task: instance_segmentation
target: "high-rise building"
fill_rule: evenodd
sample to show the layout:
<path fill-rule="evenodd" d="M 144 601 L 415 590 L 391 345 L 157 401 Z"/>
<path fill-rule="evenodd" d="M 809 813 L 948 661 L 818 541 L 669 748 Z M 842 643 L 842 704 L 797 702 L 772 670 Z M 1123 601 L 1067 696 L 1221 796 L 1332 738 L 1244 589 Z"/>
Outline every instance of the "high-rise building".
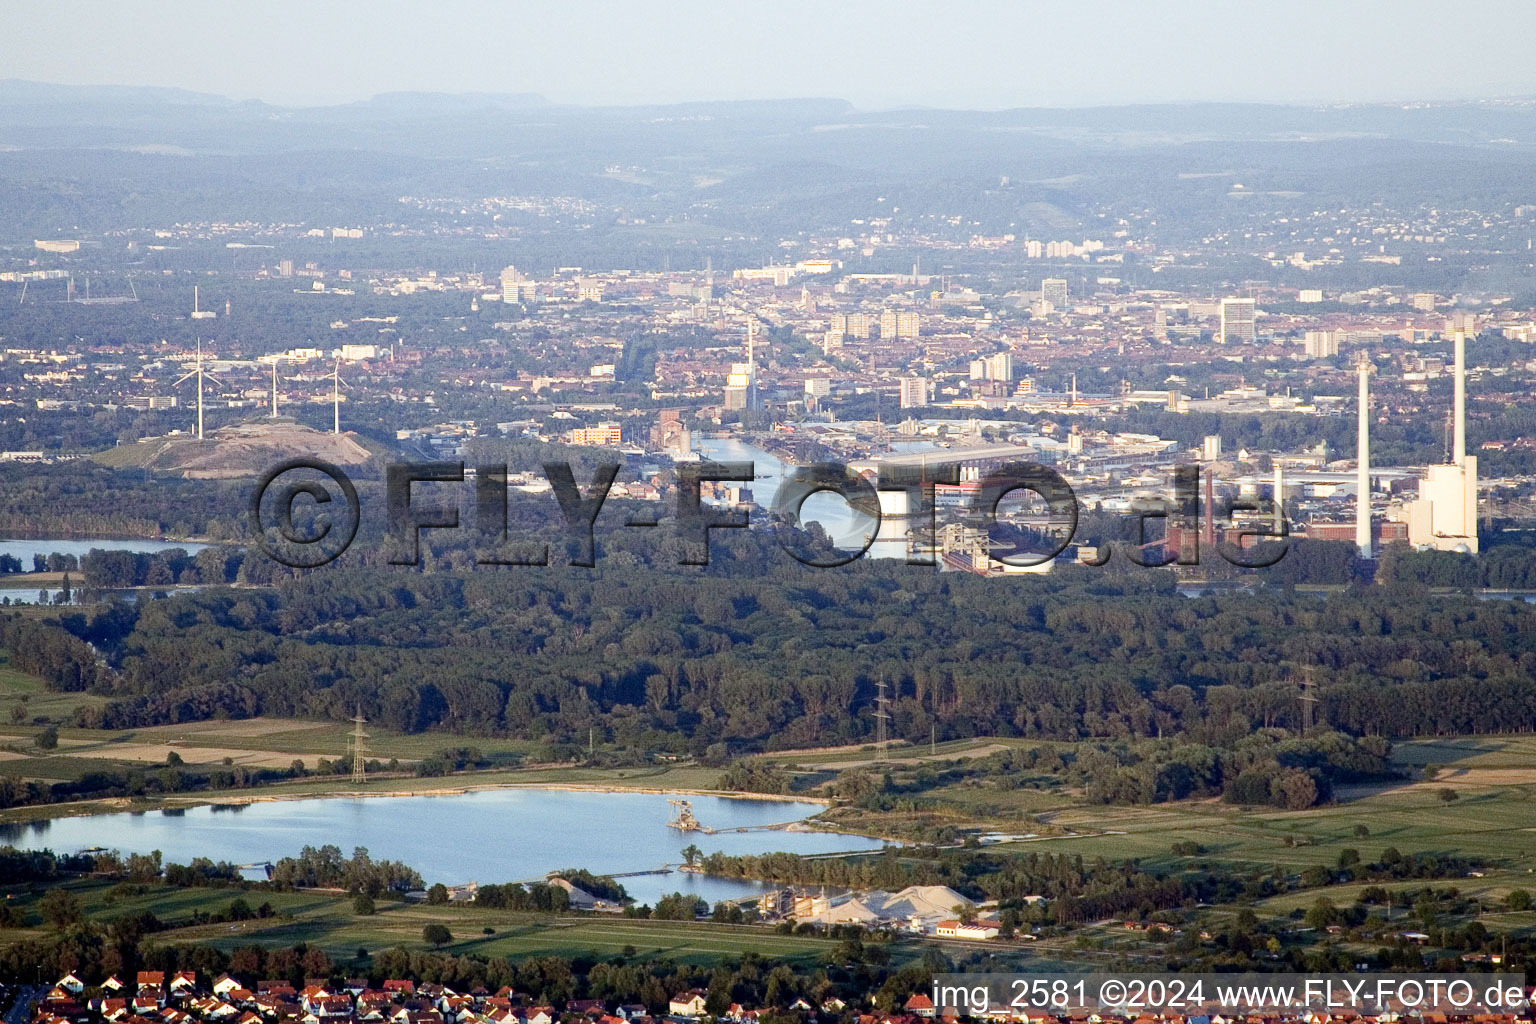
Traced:
<path fill-rule="evenodd" d="M 1455 310 L 1447 317 L 1445 329 L 1453 333 L 1460 332 L 1475 337 L 1478 331 L 1477 322 L 1477 313 L 1465 310 Z"/>
<path fill-rule="evenodd" d="M 1220 312 L 1220 328 L 1217 339 L 1218 343 L 1227 343 L 1233 341 L 1245 344 L 1253 344 L 1256 339 L 1255 317 L 1256 311 L 1256 303 L 1254 299 L 1229 297 L 1221 299 Z"/>
<path fill-rule="evenodd" d="M 508 266 L 500 273 L 500 284 L 504 301 L 514 303 L 518 301 L 518 285 L 523 279 L 523 275 L 513 266 Z"/>
<path fill-rule="evenodd" d="M 1336 356 L 1338 352 L 1338 332 L 1328 330 L 1320 331 L 1306 331 L 1304 339 L 1305 354 L 1310 358 L 1317 359 L 1330 358 Z"/>
<path fill-rule="evenodd" d="M 535 299 L 536 283 L 524 275 L 513 266 L 509 266 L 500 273 L 500 283 L 503 301 L 508 303 L 531 302 Z"/>
<path fill-rule="evenodd" d="M 807 377 L 804 382 L 804 394 L 817 399 L 822 399 L 830 396 L 831 384 L 830 378 L 813 378 Z"/>
<path fill-rule="evenodd" d="M 1013 380 L 1014 372 L 1011 353 L 1005 352 L 972 360 L 969 366 L 969 378 L 974 381 L 982 381 L 987 380 L 1008 382 Z"/>
<path fill-rule="evenodd" d="M 926 378 L 914 376 L 900 378 L 900 407 L 904 409 L 923 408 L 930 404 L 929 382 Z"/>
<path fill-rule="evenodd" d="M 1320 289 L 1301 289 L 1298 293 L 1298 302 L 1310 304 L 1315 303 L 1321 303 L 1323 300 L 1323 291 Z"/>
<path fill-rule="evenodd" d="M 1041 289 L 1041 300 L 1049 304 L 1055 310 L 1062 310 L 1066 308 L 1068 300 L 1067 280 L 1054 278 L 1042 280 Z"/>
<path fill-rule="evenodd" d="M 831 330 L 852 338 L 865 339 L 869 338 L 872 324 L 871 318 L 867 314 L 859 313 L 851 314 L 834 314 L 831 319 Z"/>
<path fill-rule="evenodd" d="M 888 309 L 883 311 L 880 317 L 880 330 L 882 339 L 915 338 L 920 335 L 920 318 L 916 312 Z"/>
<path fill-rule="evenodd" d="M 1413 294 L 1410 300 L 1412 307 L 1416 310 L 1424 312 L 1433 312 L 1436 306 L 1436 296 L 1432 293 L 1422 292 Z"/>

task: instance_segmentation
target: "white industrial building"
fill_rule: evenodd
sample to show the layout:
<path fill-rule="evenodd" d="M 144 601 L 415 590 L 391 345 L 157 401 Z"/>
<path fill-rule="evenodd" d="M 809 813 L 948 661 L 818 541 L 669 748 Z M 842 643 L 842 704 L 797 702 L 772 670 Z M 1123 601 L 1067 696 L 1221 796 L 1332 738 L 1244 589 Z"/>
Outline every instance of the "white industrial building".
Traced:
<path fill-rule="evenodd" d="M 898 925 L 919 933 L 932 933 L 940 923 L 952 920 L 960 907 L 973 908 L 974 902 L 947 887 L 914 885 L 894 893 L 879 891 L 849 895 L 836 901 L 825 896 L 812 898 L 804 909 L 808 913 L 796 915 L 799 921 L 825 925 L 840 924 L 857 924 L 869 927 L 880 925 Z"/>
<path fill-rule="evenodd" d="M 1473 554 L 1478 552 L 1477 523 L 1478 519 L 1477 458 L 1466 453 L 1465 364 L 1465 331 L 1454 332 L 1454 439 L 1451 462 L 1428 467 L 1416 500 L 1406 506 L 1410 543 L 1416 547 Z"/>

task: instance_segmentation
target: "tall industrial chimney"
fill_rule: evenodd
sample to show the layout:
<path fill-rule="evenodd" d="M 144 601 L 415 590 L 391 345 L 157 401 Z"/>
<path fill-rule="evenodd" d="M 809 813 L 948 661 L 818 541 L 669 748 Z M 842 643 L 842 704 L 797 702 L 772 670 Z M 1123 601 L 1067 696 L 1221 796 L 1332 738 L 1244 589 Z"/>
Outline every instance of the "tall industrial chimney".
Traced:
<path fill-rule="evenodd" d="M 1465 464 L 1466 456 L 1465 357 L 1465 331 L 1456 329 L 1454 336 L 1454 441 L 1452 460 L 1454 465 L 1461 466 Z"/>
<path fill-rule="evenodd" d="M 1283 470 L 1280 464 L 1276 463 L 1273 468 L 1274 531 L 1278 534 L 1283 528 L 1283 509 L 1284 491 Z"/>
<path fill-rule="evenodd" d="M 1203 521 L 1204 529 L 1204 537 L 1202 541 L 1207 552 L 1215 552 L 1215 524 L 1216 514 L 1214 498 L 1214 467 L 1207 467 L 1204 477 L 1205 516 Z"/>
<path fill-rule="evenodd" d="M 1360 557 L 1366 559 L 1373 558 L 1370 508 L 1369 421 L 1369 390 L 1368 377 L 1371 364 L 1366 353 L 1362 352 L 1357 365 L 1358 381 L 1357 481 L 1357 509 L 1356 542 Z"/>

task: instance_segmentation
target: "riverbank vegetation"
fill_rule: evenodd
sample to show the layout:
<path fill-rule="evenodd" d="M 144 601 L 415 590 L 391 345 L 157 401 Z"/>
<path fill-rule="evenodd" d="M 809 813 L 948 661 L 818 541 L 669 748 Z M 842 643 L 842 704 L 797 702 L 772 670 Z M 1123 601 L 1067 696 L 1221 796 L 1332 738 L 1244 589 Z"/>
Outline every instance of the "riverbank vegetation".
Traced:
<path fill-rule="evenodd" d="M 217 717 L 296 716 L 345 721 L 360 710 L 374 723 L 404 733 L 434 730 L 582 747 L 599 738 L 609 751 L 725 759 L 744 752 L 869 741 L 878 682 L 888 682 L 891 735 L 911 741 L 990 734 L 1056 740 L 1173 738 L 1222 746 L 1262 727 L 1301 731 L 1301 683 L 1309 679 L 1316 719 L 1358 737 L 1507 732 L 1536 728 L 1536 607 L 1509 601 L 1468 602 L 1407 588 L 1352 589 L 1321 596 L 1284 592 L 1192 599 L 1177 594 L 1172 575 L 1145 569 L 1140 577 L 1069 570 L 1042 580 L 1000 581 L 862 563 L 834 572 L 787 569 L 750 547 L 742 565 L 693 577 L 619 566 L 522 573 L 400 573 L 381 588 L 376 572 L 321 572 L 266 590 L 207 589 L 155 601 L 65 613 L 54 626 L 20 619 L 6 627 L 34 670 L 52 688 L 107 698 L 77 711 L 77 727 L 123 729 Z"/>
<path fill-rule="evenodd" d="M 1383 969 L 1468 969 L 1461 957 L 1499 948 L 1515 970 L 1532 961 L 1535 918 L 1529 891 L 1512 885 L 1514 865 L 1400 850 L 1354 832 L 1328 862 L 1295 874 L 1275 865 L 1242 867 L 1195 846 L 1146 863 L 1043 851 L 920 848 L 840 859 L 705 856 L 706 871 L 819 885 L 952 884 L 968 896 L 994 898 L 1003 938 L 984 944 L 917 938 L 894 931 L 798 924 L 722 925 L 721 907 L 695 906 L 693 897 L 669 897 L 685 914 L 658 905 L 649 915 L 578 914 L 509 901 L 510 891 L 552 887 L 482 886 L 473 901 L 405 900 L 389 884 L 377 885 L 365 852 L 305 851 L 285 864 L 332 864 L 334 890 L 299 889 L 278 881 L 252 883 L 202 864 L 161 867 L 154 858 L 77 858 L 0 850 L 6 913 L 0 921 L 0 978 L 73 969 L 90 983 L 137 969 L 229 971 L 246 980 L 356 976 L 518 987 L 542 1000 L 586 997 L 647 1003 L 694 985 L 714 991 L 721 978 L 746 969 L 731 985 L 761 983 L 780 969 L 802 980 L 782 993 L 866 999 L 904 998 L 911 971 L 991 966 L 1323 970 L 1347 956 Z M 1406 928 L 1423 928 L 1420 945 L 1391 939 Z M 769 993 L 750 988 L 753 998 L 780 1005 Z"/>
<path fill-rule="evenodd" d="M 1530 901 L 1528 829 L 1536 828 L 1536 806 L 1524 792 L 1536 775 L 1536 739 L 1507 737 L 1398 743 L 1388 753 L 1394 778 L 1339 786 L 1332 804 L 1300 811 L 1196 799 L 1126 806 L 1089 801 L 1082 781 L 1069 783 L 1071 746 L 1011 739 L 771 754 L 755 767 L 793 780 L 876 779 L 897 802 L 882 812 L 847 803 L 838 808 L 895 826 L 907 817 L 900 801 L 933 797 L 951 832 L 943 841 L 851 857 L 724 856 L 701 835 L 699 865 L 723 877 L 762 878 L 816 892 L 942 883 L 973 899 L 990 901 L 1009 938 L 978 947 L 946 942 L 941 951 L 959 965 L 983 956 L 1018 965 L 1326 969 L 1342 956 L 1392 969 L 1460 965 L 1460 957 L 1507 947 L 1510 963 L 1521 962 L 1536 924 Z M 102 955 L 131 939 L 142 964 L 217 971 L 235 961 L 278 976 L 309 958 L 347 976 L 400 969 L 462 979 L 551 956 L 584 966 L 619 959 L 645 973 L 662 959 L 726 968 L 748 950 L 813 972 L 848 940 L 795 923 L 751 926 L 750 908 L 698 907 L 690 896 L 623 917 L 574 915 L 558 887 L 481 885 L 472 901 L 404 901 L 399 889 L 419 882 L 408 870 L 321 848 L 277 864 L 273 883 L 251 884 L 214 859 L 164 866 L 154 856 L 0 854 L 0 879 L 11 911 L 0 932 L 0 971 L 11 956 L 55 964 L 63 956 Z M 915 961 L 932 941 L 876 935 L 861 941 L 871 969 Z M 437 952 L 421 937 L 428 924 L 442 924 L 454 938 Z M 624 785 L 620 772 L 588 768 L 560 772 Z M 579 885 L 606 884 L 575 869 Z M 1397 937 L 1407 930 L 1427 936 L 1409 943 Z M 1056 782 L 1039 790 L 1029 784 L 1047 776 Z M 1461 795 L 1448 803 L 1437 794 L 1446 788 Z M 922 778 L 922 792 L 900 793 Z M 705 910 L 715 922 L 691 920 Z"/>
<path fill-rule="evenodd" d="M 227 970 L 248 981 L 360 975 L 381 983 L 384 978 L 409 978 L 469 988 L 510 986 L 543 1002 L 585 997 L 650 1004 L 663 1010 L 671 994 L 694 987 L 716 989 L 725 978 L 739 999 L 749 996 L 776 1004 L 841 991 L 866 997 L 924 954 L 917 948 L 850 936 L 782 935 L 763 929 L 681 919 L 530 913 L 484 903 L 412 903 L 382 894 L 373 913 L 360 916 L 346 895 L 236 882 L 220 890 L 97 878 L 28 886 L 4 879 L 11 918 L 0 922 L 0 978 L 32 978 L 39 967 L 52 974 L 72 969 L 89 982 L 142 969 L 203 971 L 211 976 Z M 429 949 L 435 929 L 446 929 L 445 950 Z"/>

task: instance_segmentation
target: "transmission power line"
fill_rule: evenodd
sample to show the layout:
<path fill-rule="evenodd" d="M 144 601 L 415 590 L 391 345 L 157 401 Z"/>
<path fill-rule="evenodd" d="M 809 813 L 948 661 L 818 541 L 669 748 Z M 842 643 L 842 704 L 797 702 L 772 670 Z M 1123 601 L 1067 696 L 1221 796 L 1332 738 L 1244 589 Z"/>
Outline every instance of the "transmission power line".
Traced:
<path fill-rule="evenodd" d="M 1312 693 L 1314 682 L 1314 670 L 1312 666 L 1306 666 L 1303 670 L 1303 676 L 1301 682 L 1301 693 L 1298 698 L 1301 705 L 1302 717 L 1301 734 L 1304 738 L 1312 729 L 1314 724 L 1314 709 L 1319 699 Z"/>
<path fill-rule="evenodd" d="M 368 736 L 363 729 L 363 725 L 366 721 L 359 706 L 357 713 L 351 720 L 354 724 L 354 729 L 351 735 L 352 757 L 352 782 L 360 784 L 365 781 L 364 741 Z"/>
<path fill-rule="evenodd" d="M 886 754 L 888 747 L 888 723 L 891 717 L 888 710 L 888 699 L 886 691 L 887 683 L 883 678 L 877 683 L 877 705 L 875 713 L 877 728 L 877 747 L 882 757 Z"/>

